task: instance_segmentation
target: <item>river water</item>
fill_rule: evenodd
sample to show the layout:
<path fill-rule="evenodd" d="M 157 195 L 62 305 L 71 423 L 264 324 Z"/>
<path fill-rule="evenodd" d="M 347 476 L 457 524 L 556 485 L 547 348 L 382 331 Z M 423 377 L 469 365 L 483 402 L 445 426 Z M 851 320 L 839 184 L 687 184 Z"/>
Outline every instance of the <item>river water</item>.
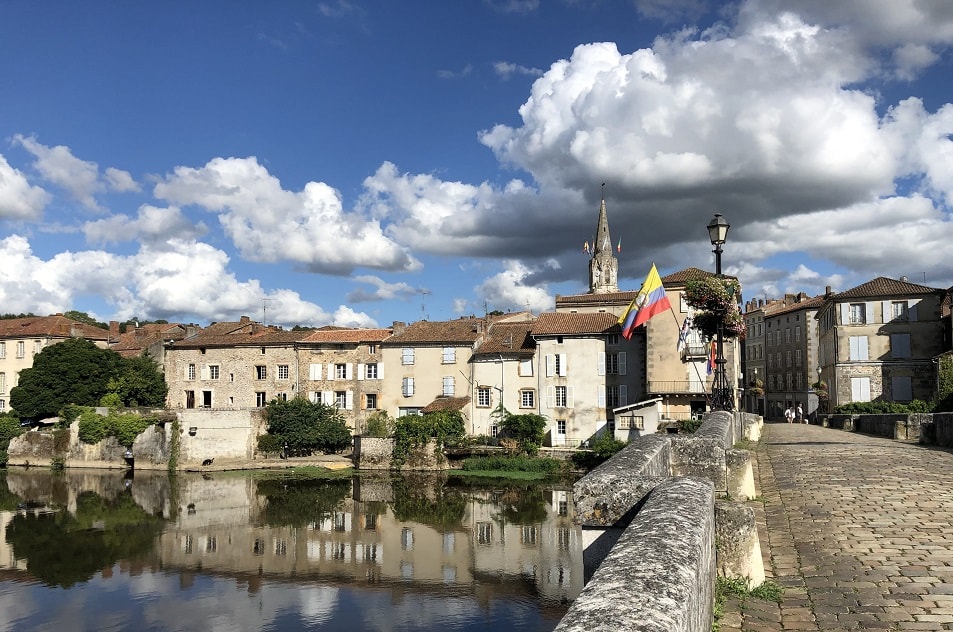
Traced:
<path fill-rule="evenodd" d="M 570 483 L 479 482 L 448 476 L 353 477 L 329 481 L 284 473 L 221 473 L 170 477 L 160 473 L 10 468 L 0 476 L 0 631 L 204 630 L 239 631 L 341 630 L 346 631 L 551 631 L 583 587 L 581 533 L 571 522 L 572 500 Z"/>

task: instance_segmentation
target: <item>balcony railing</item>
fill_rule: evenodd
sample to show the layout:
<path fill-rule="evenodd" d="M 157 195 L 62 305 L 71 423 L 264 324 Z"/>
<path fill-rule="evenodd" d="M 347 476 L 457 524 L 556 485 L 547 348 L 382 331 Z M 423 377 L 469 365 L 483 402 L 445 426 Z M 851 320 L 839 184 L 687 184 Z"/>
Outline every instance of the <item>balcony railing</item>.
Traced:
<path fill-rule="evenodd" d="M 708 380 L 704 383 L 693 381 L 648 381 L 647 388 L 648 394 L 652 395 L 661 394 L 704 394 L 708 392 L 708 385 L 711 381 Z"/>

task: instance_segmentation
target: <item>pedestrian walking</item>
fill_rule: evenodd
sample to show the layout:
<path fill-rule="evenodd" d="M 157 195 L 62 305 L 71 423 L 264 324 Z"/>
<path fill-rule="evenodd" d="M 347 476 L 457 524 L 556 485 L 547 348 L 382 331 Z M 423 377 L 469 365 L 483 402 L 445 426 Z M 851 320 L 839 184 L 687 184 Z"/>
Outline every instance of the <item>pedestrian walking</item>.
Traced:
<path fill-rule="evenodd" d="M 793 423 L 795 413 L 793 408 L 789 406 L 785 411 L 785 417 L 787 421 L 787 423 Z"/>
<path fill-rule="evenodd" d="M 797 419 L 799 423 L 807 423 L 807 420 L 804 418 L 802 405 L 798 404 L 796 410 Z"/>

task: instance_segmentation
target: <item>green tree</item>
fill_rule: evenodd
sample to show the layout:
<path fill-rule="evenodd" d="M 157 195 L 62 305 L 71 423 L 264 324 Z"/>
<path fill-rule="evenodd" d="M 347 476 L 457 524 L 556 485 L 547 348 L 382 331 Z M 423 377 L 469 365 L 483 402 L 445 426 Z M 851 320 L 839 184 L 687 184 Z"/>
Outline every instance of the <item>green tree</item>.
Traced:
<path fill-rule="evenodd" d="M 329 405 L 312 403 L 302 397 L 289 400 L 274 400 L 268 403 L 266 407 L 269 434 L 280 437 L 282 442 L 293 452 L 304 452 L 321 451 L 326 453 L 337 452 L 351 445 L 351 434 L 343 416 L 337 408 Z"/>
<path fill-rule="evenodd" d="M 66 318 L 99 328 L 108 330 L 108 324 L 103 322 L 97 321 L 85 312 L 70 310 L 72 311 L 67 311 L 63 314 Z"/>
<path fill-rule="evenodd" d="M 524 414 L 518 415 L 506 414 L 502 426 L 504 436 L 514 439 L 518 442 L 520 451 L 530 455 L 535 455 L 543 443 L 546 421 L 543 416 L 536 414 Z"/>
<path fill-rule="evenodd" d="M 147 353 L 141 356 L 129 358 L 122 358 L 119 374 L 107 384 L 109 391 L 116 394 L 123 405 L 128 407 L 145 406 L 153 407 L 165 405 L 168 388 L 160 368 L 154 359 Z"/>
<path fill-rule="evenodd" d="M 33 419 L 54 416 L 68 404 L 92 406 L 98 405 L 100 399 L 108 390 L 108 381 L 118 375 L 122 359 L 116 352 L 98 347 L 90 341 L 82 338 L 71 338 L 47 347 L 34 357 L 33 367 L 21 371 L 18 385 L 10 391 L 10 404 L 21 417 Z"/>
<path fill-rule="evenodd" d="M 22 433 L 23 429 L 16 414 L 12 412 L 8 412 L 0 415 L 0 466 L 6 465 L 8 457 L 8 448 L 10 440 Z"/>

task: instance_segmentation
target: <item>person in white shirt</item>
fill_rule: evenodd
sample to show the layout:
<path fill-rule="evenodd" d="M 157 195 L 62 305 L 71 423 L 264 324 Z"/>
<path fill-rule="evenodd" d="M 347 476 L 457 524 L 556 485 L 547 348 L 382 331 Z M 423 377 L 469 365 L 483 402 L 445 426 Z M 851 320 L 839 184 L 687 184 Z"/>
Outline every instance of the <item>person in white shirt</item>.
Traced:
<path fill-rule="evenodd" d="M 787 421 L 787 423 L 793 423 L 794 415 L 795 415 L 794 410 L 790 407 L 788 407 L 785 411 L 785 417 Z"/>
<path fill-rule="evenodd" d="M 804 418 L 802 405 L 798 404 L 796 410 L 796 414 L 798 422 L 803 423 L 807 423 L 807 420 Z"/>

